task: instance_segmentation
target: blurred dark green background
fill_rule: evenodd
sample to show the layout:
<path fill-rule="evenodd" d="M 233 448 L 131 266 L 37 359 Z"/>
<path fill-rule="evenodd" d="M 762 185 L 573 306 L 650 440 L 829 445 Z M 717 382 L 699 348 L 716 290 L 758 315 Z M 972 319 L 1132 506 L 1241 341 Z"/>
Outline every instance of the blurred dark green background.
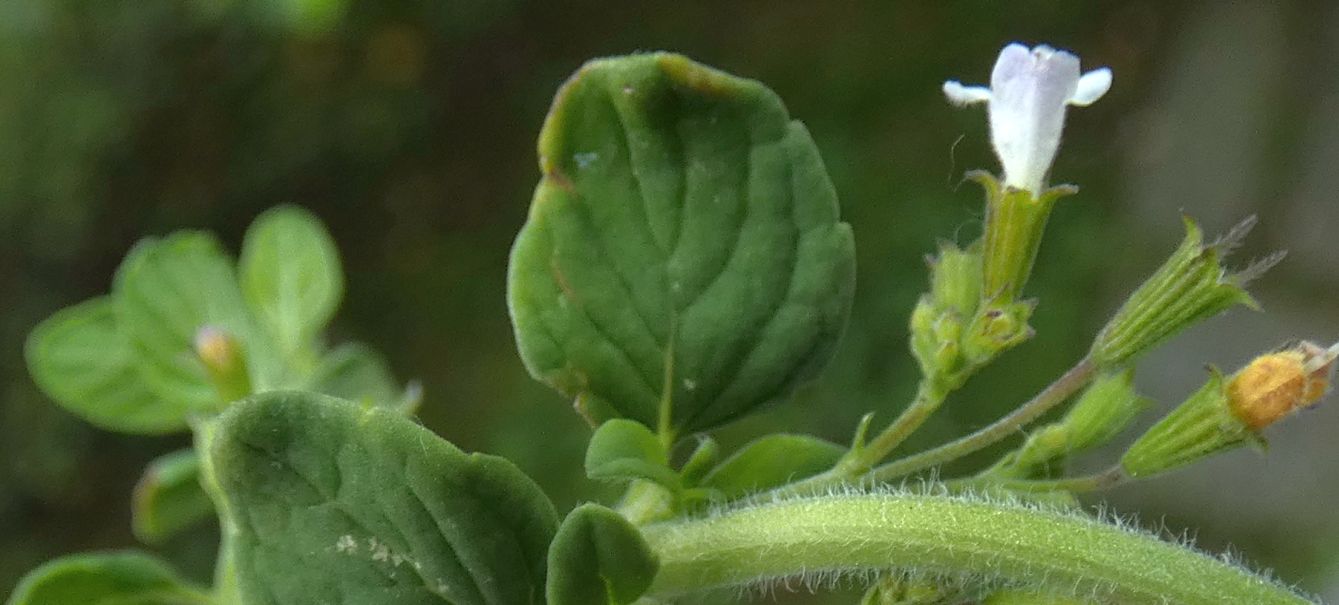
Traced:
<path fill-rule="evenodd" d="M 27 379 L 22 341 L 34 324 L 59 308 L 106 290 L 118 261 L 138 237 L 185 227 L 216 229 L 234 249 L 251 217 L 275 203 L 298 202 L 328 221 L 344 256 L 350 287 L 331 339 L 358 338 L 384 349 L 401 376 L 424 381 L 424 422 L 459 446 L 510 456 L 549 490 L 561 508 L 607 493 L 579 476 L 586 430 L 560 398 L 528 379 L 514 350 L 504 300 L 506 255 L 538 176 L 532 144 L 554 89 L 586 58 L 642 50 L 669 49 L 771 85 L 813 132 L 858 239 L 859 285 L 853 321 L 834 364 L 797 402 L 724 430 L 722 440 L 732 445 L 764 430 L 806 431 L 844 442 L 864 411 L 889 418 L 911 394 L 916 373 L 905 347 L 907 312 L 923 286 L 923 257 L 940 237 L 966 242 L 979 230 L 979 192 L 960 178 L 966 168 L 994 168 L 983 110 L 953 110 L 938 92 L 944 78 L 983 83 L 1002 44 L 1049 42 L 1081 54 L 1085 67 L 1112 66 L 1116 85 L 1098 105 L 1073 111 L 1053 179 L 1084 187 L 1054 214 L 1030 292 L 1043 300 L 1034 320 L 1040 335 L 976 379 L 910 446 L 916 448 L 989 421 L 1033 392 L 1079 356 L 1102 319 L 1179 238 L 1182 210 L 1217 232 L 1255 211 L 1263 221 L 1241 260 L 1281 247 L 1293 254 L 1255 288 L 1269 315 L 1237 312 L 1210 322 L 1143 361 L 1139 382 L 1168 406 L 1200 383 L 1205 362 L 1232 368 L 1289 339 L 1339 337 L 1339 202 L 1331 192 L 1339 163 L 1339 5 L 1323 1 L 1073 2 L 625 2 L 261 0 L 5 0 L 0 8 L 0 592 L 44 558 L 79 550 L 129 546 L 128 494 L 146 460 L 186 444 L 186 438 L 135 438 L 95 430 L 49 403 Z M 1252 563 L 1339 601 L 1339 442 L 1339 412 L 1331 404 L 1273 431 L 1270 453 L 1235 452 L 1176 475 L 1110 493 L 1115 509 L 1219 551 L 1232 544 Z M 206 527 L 164 549 L 194 576 L 207 576 L 215 537 Z"/>

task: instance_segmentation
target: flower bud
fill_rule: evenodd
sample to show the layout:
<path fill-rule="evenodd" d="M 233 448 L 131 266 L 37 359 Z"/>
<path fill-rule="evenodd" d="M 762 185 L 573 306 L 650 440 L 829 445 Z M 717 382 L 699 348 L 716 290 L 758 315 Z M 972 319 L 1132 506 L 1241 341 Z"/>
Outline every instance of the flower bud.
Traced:
<path fill-rule="evenodd" d="M 1094 448 L 1108 442 L 1127 426 L 1134 417 L 1149 406 L 1150 402 L 1135 392 L 1133 384 L 1133 371 L 1127 370 L 1099 376 L 1083 393 L 1061 420 L 1032 432 L 1020 448 L 1005 458 L 991 470 L 991 474 L 1004 477 L 1031 478 L 1048 465 L 1067 456 Z"/>
<path fill-rule="evenodd" d="M 1133 370 L 1128 370 L 1101 375 L 1089 386 L 1062 420 L 1069 433 L 1068 450 L 1074 452 L 1092 449 L 1108 442 L 1127 427 L 1137 415 L 1150 407 L 1152 402 L 1136 393 L 1133 382 Z"/>
<path fill-rule="evenodd" d="M 195 353 L 202 363 L 210 380 L 224 402 L 228 402 L 248 396 L 251 392 L 251 385 L 244 355 L 238 340 L 222 329 L 212 326 L 204 326 L 197 331 L 194 340 Z"/>
<path fill-rule="evenodd" d="M 951 390 L 961 385 L 971 374 L 1003 352 L 1030 338 L 1034 332 L 1028 324 L 1035 303 L 1031 301 L 1007 301 L 991 297 L 982 288 L 984 272 L 980 242 L 961 250 L 951 243 L 941 242 L 938 255 L 929 259 L 931 290 L 920 299 L 911 316 L 911 348 L 921 366 L 923 375 L 933 378 L 941 388 Z"/>
<path fill-rule="evenodd" d="M 1258 431 L 1291 414 L 1294 410 L 1314 406 L 1328 390 L 1336 350 L 1327 350 L 1306 341 L 1294 348 L 1258 357 L 1235 375 L 1228 384 L 1228 400 L 1233 413 L 1252 429 Z"/>
<path fill-rule="evenodd" d="M 960 384 L 973 370 L 962 354 L 963 333 L 976 310 L 980 295 L 981 258 L 974 245 L 963 250 L 950 243 L 941 242 L 938 255 L 929 259 L 930 277 L 930 292 L 922 296 L 910 317 L 911 350 L 921 366 L 923 374 L 947 385 Z"/>
<path fill-rule="evenodd" d="M 1031 338 L 1034 333 L 1028 322 L 1036 303 L 1033 300 L 1003 304 L 990 303 L 980 308 L 967 329 L 963 339 L 963 353 L 969 363 L 976 366 L 984 365 L 1003 352 Z"/>
<path fill-rule="evenodd" d="M 1132 445 L 1120 462 L 1130 477 L 1140 477 L 1162 472 L 1193 462 L 1216 452 L 1248 443 L 1264 444 L 1258 432 L 1299 409 L 1313 406 L 1327 391 L 1334 360 L 1339 351 L 1339 344 L 1326 350 L 1310 343 L 1303 343 L 1293 348 L 1260 356 L 1228 379 L 1212 367 L 1210 380 L 1200 389 Z"/>
<path fill-rule="evenodd" d="M 949 242 L 940 242 L 938 255 L 928 260 L 931 272 L 931 296 L 937 306 L 955 311 L 961 316 L 966 317 L 971 316 L 975 311 L 980 299 L 981 287 L 982 259 L 978 247 L 974 245 L 964 250 Z"/>
<path fill-rule="evenodd" d="M 1194 323 L 1220 313 L 1237 304 L 1256 309 L 1257 304 L 1243 287 L 1281 259 L 1281 254 L 1272 255 L 1238 272 L 1228 272 L 1221 263 L 1221 258 L 1235 247 L 1255 223 L 1254 217 L 1248 218 L 1214 243 L 1204 246 L 1201 230 L 1188 216 L 1185 221 L 1186 235 L 1181 245 L 1155 273 L 1131 295 L 1099 334 L 1090 353 L 1099 365 L 1109 367 L 1124 363 L 1154 347 Z"/>

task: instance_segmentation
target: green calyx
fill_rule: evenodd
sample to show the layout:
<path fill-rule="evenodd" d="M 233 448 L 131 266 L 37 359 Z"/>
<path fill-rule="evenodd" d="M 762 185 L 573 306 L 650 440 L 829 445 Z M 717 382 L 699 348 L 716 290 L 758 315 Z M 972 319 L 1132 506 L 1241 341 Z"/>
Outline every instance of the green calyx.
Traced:
<path fill-rule="evenodd" d="M 984 171 L 972 171 L 966 176 L 982 185 L 986 195 L 986 215 L 982 251 L 984 261 L 982 292 L 985 297 L 1004 305 L 1014 302 L 1021 293 L 1028 279 L 1041 242 L 1047 221 L 1056 201 L 1077 192 L 1077 188 L 1069 185 L 1053 186 L 1037 195 L 1029 191 L 1003 186 L 995 177 Z"/>
<path fill-rule="evenodd" d="M 1204 245 L 1202 231 L 1194 221 L 1184 217 L 1186 235 L 1182 243 L 1163 265 L 1129 297 L 1099 334 L 1092 348 L 1092 357 L 1102 366 L 1113 367 L 1124 363 L 1161 343 L 1192 324 L 1220 313 L 1238 304 L 1257 310 L 1259 306 L 1243 287 L 1280 259 L 1282 255 L 1271 256 L 1239 272 L 1229 272 L 1223 267 L 1222 258 L 1236 246 L 1255 223 L 1253 216 L 1213 243 Z"/>
<path fill-rule="evenodd" d="M 1128 426 L 1137 415 L 1150 407 L 1152 402 L 1136 393 L 1133 382 L 1133 371 L 1128 369 L 1123 371 L 1104 374 L 1096 378 L 1065 416 L 1063 422 L 1069 433 L 1069 451 L 1083 451 L 1099 446 L 1109 441 Z"/>
<path fill-rule="evenodd" d="M 1215 368 L 1210 368 L 1210 378 L 1203 386 L 1131 445 L 1121 459 L 1120 465 L 1130 477 L 1140 478 L 1176 469 L 1223 450 L 1249 443 L 1262 443 L 1257 435 L 1231 411 L 1225 377 Z"/>

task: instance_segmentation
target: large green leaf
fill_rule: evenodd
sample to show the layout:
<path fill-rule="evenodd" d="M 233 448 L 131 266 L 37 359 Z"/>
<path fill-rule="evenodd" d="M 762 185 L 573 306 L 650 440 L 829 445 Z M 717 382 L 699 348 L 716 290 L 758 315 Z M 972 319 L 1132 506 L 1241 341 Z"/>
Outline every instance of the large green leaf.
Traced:
<path fill-rule="evenodd" d="M 208 458 L 226 501 L 230 550 L 241 593 L 249 605 L 291 605 L 336 603 L 397 604 L 519 605 L 543 602 L 546 552 L 558 521 L 551 504 L 533 481 L 501 457 L 464 453 L 397 412 L 308 393 L 271 392 L 240 402 L 223 414 L 207 439 Z"/>
<path fill-rule="evenodd" d="M 188 407 L 179 401 L 159 398 L 146 387 L 135 366 L 135 352 L 119 330 L 111 301 L 104 296 L 61 310 L 37 326 L 27 341 L 25 353 L 30 372 L 41 389 L 66 409 L 97 426 L 114 431 L 153 434 L 184 429 Z"/>
<path fill-rule="evenodd" d="M 309 345 L 316 334 L 325 327 L 338 307 L 343 293 L 343 278 L 338 252 L 334 242 L 318 218 L 300 207 L 281 206 L 265 212 L 252 223 L 245 237 L 238 268 L 244 297 L 288 356 Z"/>
<path fill-rule="evenodd" d="M 214 505 L 201 485 L 199 457 L 193 449 L 186 449 L 162 456 L 152 461 L 135 487 L 132 511 L 132 526 L 136 537 L 144 542 L 152 544 L 160 543 L 189 527 L 215 515 Z"/>
<path fill-rule="evenodd" d="M 722 495 L 732 499 L 754 492 L 773 488 L 817 474 L 832 467 L 847 452 L 845 447 L 807 435 L 775 434 L 761 437 L 749 443 L 709 472 L 700 483 L 704 487 L 718 490 Z"/>
<path fill-rule="evenodd" d="M 213 236 L 207 233 L 181 231 L 160 240 L 145 239 L 132 250 L 117 271 L 112 290 L 119 325 L 137 353 L 141 373 L 152 390 L 163 399 L 180 403 L 194 410 L 213 411 L 226 403 L 208 378 L 205 367 L 193 351 L 194 339 L 201 328 L 209 326 L 222 330 L 241 344 L 254 388 L 260 390 L 273 387 L 278 379 L 278 366 L 272 348 L 244 304 L 231 261 Z"/>
<path fill-rule="evenodd" d="M 21 580 L 8 600 L 8 605 L 205 605 L 212 602 L 204 592 L 183 582 L 168 566 L 156 558 L 138 552 L 126 551 L 71 555 L 48 562 L 29 573 Z"/>
<path fill-rule="evenodd" d="M 826 363 L 848 315 L 853 288 L 854 258 L 850 227 L 839 221 L 836 196 L 807 129 L 790 118 L 778 97 L 760 83 L 718 72 L 677 55 L 657 53 L 594 61 L 581 68 L 559 91 L 539 139 L 541 179 L 526 223 L 513 248 L 509 276 L 509 303 L 521 356 L 532 375 L 575 399 L 592 422 L 619 415 L 656 427 L 661 400 L 672 402 L 672 425 L 687 433 L 725 423 L 769 402 L 782 400 Z"/>
<path fill-rule="evenodd" d="M 548 555 L 549 575 L 546 592 L 548 605 L 624 605 L 635 602 L 649 587 L 655 576 L 658 565 L 656 557 L 638 529 L 616 512 L 596 504 L 585 504 L 575 509 L 565 518 L 554 539 Z"/>

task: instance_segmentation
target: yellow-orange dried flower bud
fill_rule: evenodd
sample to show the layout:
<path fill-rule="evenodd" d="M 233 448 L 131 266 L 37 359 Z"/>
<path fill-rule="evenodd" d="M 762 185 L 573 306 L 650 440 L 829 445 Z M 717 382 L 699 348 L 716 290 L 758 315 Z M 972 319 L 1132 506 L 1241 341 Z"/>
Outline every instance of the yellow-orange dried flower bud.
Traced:
<path fill-rule="evenodd" d="M 204 326 L 197 331 L 194 340 L 195 353 L 204 366 L 205 372 L 224 404 L 251 394 L 252 388 L 246 361 L 241 343 L 229 332 L 214 326 Z"/>
<path fill-rule="evenodd" d="M 1262 429 L 1291 414 L 1294 410 L 1314 405 L 1328 390 L 1332 370 L 1339 351 L 1339 343 L 1327 349 L 1305 342 L 1293 347 L 1261 356 L 1228 378 L 1211 368 L 1210 380 L 1131 445 L 1121 459 L 1121 467 L 1130 477 L 1146 477 L 1186 465 L 1212 454 L 1247 443 L 1263 444 Z"/>
<path fill-rule="evenodd" d="M 1232 377 L 1228 385 L 1229 406 L 1234 414 L 1252 429 L 1257 431 L 1274 423 L 1298 409 L 1313 406 L 1328 390 L 1332 368 L 1339 346 L 1326 349 L 1304 341 L 1296 347 L 1258 357 Z"/>
<path fill-rule="evenodd" d="M 195 334 L 194 345 L 196 353 L 209 369 L 219 372 L 226 372 L 234 370 L 236 365 L 240 362 L 240 353 L 237 341 L 229 334 L 223 330 L 212 326 L 204 326 Z"/>

